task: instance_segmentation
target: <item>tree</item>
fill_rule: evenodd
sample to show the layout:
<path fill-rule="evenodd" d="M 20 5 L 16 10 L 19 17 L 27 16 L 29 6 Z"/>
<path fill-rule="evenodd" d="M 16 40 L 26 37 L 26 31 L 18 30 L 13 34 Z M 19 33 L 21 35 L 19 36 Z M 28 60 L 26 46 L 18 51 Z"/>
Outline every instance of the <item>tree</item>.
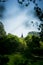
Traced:
<path fill-rule="evenodd" d="M 25 40 L 27 44 L 28 48 L 30 48 L 31 51 L 31 49 L 40 48 L 40 41 L 39 43 L 40 38 L 38 36 L 32 35 L 29 36 L 29 33 L 26 38 L 25 39 Z M 30 38 L 30 36 L 31 36 L 31 37 Z"/>
<path fill-rule="evenodd" d="M 14 58 L 14 65 L 28 65 L 28 61 L 24 56 L 20 54 L 16 54 Z"/>
<path fill-rule="evenodd" d="M 19 44 L 19 38 L 18 37 L 11 34 L 8 34 L 4 42 L 5 44 L 5 51 L 6 49 L 5 54 L 11 54 L 17 52 L 17 51 Z"/>
<path fill-rule="evenodd" d="M 26 43 L 24 39 L 23 38 L 19 38 L 16 36 L 9 33 L 8 35 L 4 36 L 3 35 L 1 39 L 0 37 L 0 54 L 4 55 L 5 54 L 10 54 L 18 52 L 24 52 L 24 51 L 26 47 Z"/>
<path fill-rule="evenodd" d="M 23 38 L 23 34 L 22 33 L 21 38 Z"/>
<path fill-rule="evenodd" d="M 6 56 L 4 56 L 0 55 L 0 65 L 6 65 L 9 60 L 10 59 Z"/>
<path fill-rule="evenodd" d="M 40 38 L 36 36 L 33 35 L 32 38 L 33 48 L 40 48 L 40 41 L 39 43 Z"/>
<path fill-rule="evenodd" d="M 4 26 L 2 22 L 0 22 L 0 39 L 1 37 L 6 35 L 6 33 L 4 29 Z"/>

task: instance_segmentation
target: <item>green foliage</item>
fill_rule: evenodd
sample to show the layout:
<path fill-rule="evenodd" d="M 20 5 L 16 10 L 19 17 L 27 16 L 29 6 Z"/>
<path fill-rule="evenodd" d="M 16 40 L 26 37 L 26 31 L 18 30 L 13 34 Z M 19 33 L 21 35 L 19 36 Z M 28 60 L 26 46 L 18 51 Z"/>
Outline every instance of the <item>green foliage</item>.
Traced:
<path fill-rule="evenodd" d="M 18 49 L 19 52 L 24 53 L 24 49 L 25 50 L 27 46 L 25 40 L 23 38 L 19 38 L 19 44 L 20 42 Z"/>
<path fill-rule="evenodd" d="M 7 65 L 37 65 L 38 62 L 38 65 L 43 64 L 43 42 L 42 39 L 40 38 L 40 36 L 32 35 L 31 34 L 28 34 L 25 38 L 22 37 L 22 38 L 20 38 L 16 36 L 9 33 L 8 35 L 5 34 L 5 31 L 3 25 L 0 25 L 1 30 L 0 31 L 1 31 L 1 33 L 0 33 L 0 65 L 6 65 L 6 63 L 7 63 Z M 3 34 L 2 32 L 4 32 Z M 40 60 L 40 62 L 38 60 Z M 42 59 L 42 62 L 41 62 Z M 8 55 L 6 56 L 6 55 Z M 9 61 L 9 62 L 8 61 Z M 2 63 L 3 62 L 3 63 Z M 7 63 L 8 62 L 8 63 Z"/>
<path fill-rule="evenodd" d="M 10 59 L 6 56 L 4 56 L 0 55 L 0 65 L 6 65 L 9 60 Z"/>
<path fill-rule="evenodd" d="M 4 37 L 3 41 L 0 41 L 1 42 L 0 46 L 1 44 L 1 49 L 0 52 L 2 50 L 2 54 L 7 54 L 12 53 L 16 51 L 17 51 L 17 49 L 19 45 L 19 38 L 16 36 L 14 36 L 10 34 L 11 35 L 6 35 L 8 36 Z M 2 49 L 2 48 L 3 48 L 4 49 Z"/>
<path fill-rule="evenodd" d="M 23 52 L 24 51 L 26 47 L 26 43 L 23 39 L 19 38 L 18 37 L 11 34 L 10 34 L 6 35 L 6 36 L 1 38 L 0 41 L 0 54 L 11 54 L 17 52 Z"/>
<path fill-rule="evenodd" d="M 0 22 L 0 65 L 43 65 L 43 24 L 42 23 L 40 28 L 41 28 L 41 33 L 40 32 L 41 36 L 40 37 L 35 35 L 30 35 L 29 33 L 25 38 L 23 38 L 23 33 L 20 39 L 19 37 L 16 36 L 9 33 L 7 36 L 5 30 L 4 30 L 4 25 Z M 27 2 L 25 2 L 25 5 L 27 7 L 30 3 L 29 1 L 32 1 L 35 4 L 36 7 L 34 7 L 36 14 L 40 20 L 43 21 L 43 14 L 41 8 L 38 7 L 38 4 L 36 3 L 36 0 L 28 0 L 28 3 Z M 0 16 L 2 18 L 3 17 L 3 13 L 5 9 L 5 7 L 3 5 L 0 5 Z M 23 3 L 24 3 L 25 0 L 18 0 L 19 4 L 23 5 L 22 4 L 24 5 Z M 0 0 L 1 2 L 6 2 L 6 0 L 3 0 L 3 1 Z M 33 23 L 33 22 L 32 22 Z M 8 61 L 9 61 L 9 62 Z M 7 63 L 8 62 L 8 63 Z"/>
<path fill-rule="evenodd" d="M 25 39 L 27 43 L 27 46 L 31 49 L 35 48 L 39 48 L 40 47 L 40 43 L 39 42 L 40 38 L 34 35 L 30 35 L 32 36 L 28 35 Z"/>
<path fill-rule="evenodd" d="M 27 60 L 22 54 L 18 53 L 17 54 L 13 55 L 15 54 L 9 56 L 10 60 L 8 64 L 9 65 L 25 65 L 25 64 Z"/>
<path fill-rule="evenodd" d="M 19 53 L 15 54 L 9 55 L 9 62 L 6 64 L 11 65 L 39 65 L 43 64 L 43 60 L 37 60 L 28 58 L 28 60 L 26 57 Z"/>
<path fill-rule="evenodd" d="M 40 48 L 42 48 L 43 50 L 43 42 L 41 40 L 40 42 Z"/>
<path fill-rule="evenodd" d="M 6 35 L 6 33 L 4 29 L 4 26 L 2 22 L 0 22 L 0 39 L 1 37 Z"/>

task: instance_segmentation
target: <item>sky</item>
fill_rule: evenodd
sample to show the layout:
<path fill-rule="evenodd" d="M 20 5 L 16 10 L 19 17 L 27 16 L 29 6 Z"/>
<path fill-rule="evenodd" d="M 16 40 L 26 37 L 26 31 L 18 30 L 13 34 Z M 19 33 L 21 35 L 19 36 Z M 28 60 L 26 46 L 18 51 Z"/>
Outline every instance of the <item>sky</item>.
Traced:
<path fill-rule="evenodd" d="M 36 25 L 38 20 L 38 26 L 40 23 L 39 24 L 40 20 L 39 21 L 38 17 L 35 16 L 35 12 L 33 8 L 34 8 L 34 4 L 31 2 L 29 6 L 27 7 L 24 6 L 19 4 L 17 0 L 8 0 L 5 4 L 4 2 L 5 8 L 4 17 L 2 21 L 4 25 L 6 32 L 9 33 L 19 36 L 20 37 L 23 33 L 24 37 L 29 33 L 27 32 L 34 31 L 38 31 L 37 26 L 36 27 L 35 23 Z M 37 6 L 40 6 L 43 10 L 43 0 L 42 1 L 42 3 L 40 0 L 40 2 L 37 0 L 37 2 L 39 5 Z M 32 20 L 34 23 L 35 24 L 31 24 Z"/>

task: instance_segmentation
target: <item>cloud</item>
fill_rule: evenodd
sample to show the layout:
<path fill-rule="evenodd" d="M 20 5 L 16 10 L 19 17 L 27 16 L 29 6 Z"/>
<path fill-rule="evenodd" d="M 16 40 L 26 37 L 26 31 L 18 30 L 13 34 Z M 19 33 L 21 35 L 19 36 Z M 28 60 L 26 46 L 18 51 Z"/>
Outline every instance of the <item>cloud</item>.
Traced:
<path fill-rule="evenodd" d="M 10 32 L 19 28 L 26 19 L 27 19 L 26 14 L 27 11 L 25 10 L 21 12 L 16 16 L 14 17 L 13 15 L 13 17 L 9 19 L 9 18 L 4 20 L 5 22 L 4 23 L 6 27 L 6 31 L 9 32 Z"/>
<path fill-rule="evenodd" d="M 34 12 L 33 8 L 34 6 L 32 2 L 28 7 L 28 8 L 21 6 L 17 3 L 17 0 L 12 0 L 14 1 L 10 0 L 6 3 L 6 10 L 5 15 L 5 19 L 3 20 L 4 22 L 6 32 L 9 33 L 15 34 L 19 36 L 21 36 L 22 32 L 23 33 L 25 37 L 29 31 L 38 31 L 36 26 L 33 27 L 33 24 L 31 24 L 31 21 L 35 22 L 34 23 L 34 25 L 37 20 L 39 23 L 39 19 L 38 18 L 34 16 Z M 32 5 L 32 6 L 31 7 L 31 5 Z"/>

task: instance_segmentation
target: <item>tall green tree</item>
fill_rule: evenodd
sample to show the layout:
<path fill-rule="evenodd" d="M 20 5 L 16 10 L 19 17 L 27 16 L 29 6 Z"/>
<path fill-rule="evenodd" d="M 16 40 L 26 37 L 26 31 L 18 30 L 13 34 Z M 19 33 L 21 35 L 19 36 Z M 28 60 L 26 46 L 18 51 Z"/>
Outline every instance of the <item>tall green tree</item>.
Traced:
<path fill-rule="evenodd" d="M 3 36 L 7 35 L 6 34 L 3 23 L 1 21 L 0 24 L 0 38 Z"/>

